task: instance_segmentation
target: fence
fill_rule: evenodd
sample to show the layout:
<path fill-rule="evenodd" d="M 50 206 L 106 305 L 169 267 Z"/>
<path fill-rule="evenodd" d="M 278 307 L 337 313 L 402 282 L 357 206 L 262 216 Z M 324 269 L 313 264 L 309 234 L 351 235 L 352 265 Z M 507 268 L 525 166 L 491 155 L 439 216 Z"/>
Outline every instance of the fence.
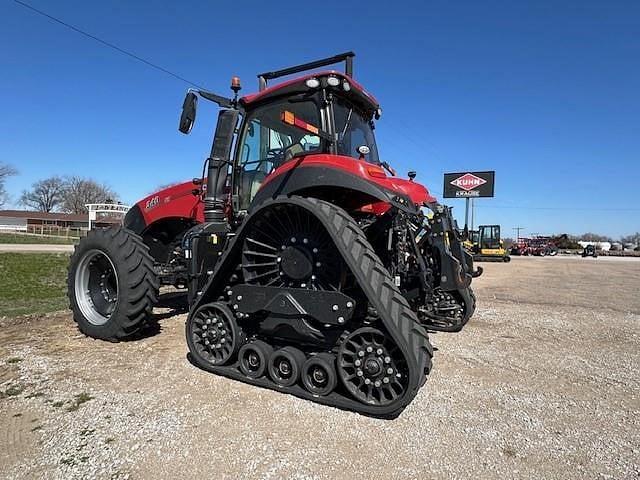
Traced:
<path fill-rule="evenodd" d="M 31 225 L 27 227 L 27 233 L 53 236 L 74 237 L 78 238 L 86 236 L 89 228 L 83 227 L 62 227 L 54 225 Z"/>

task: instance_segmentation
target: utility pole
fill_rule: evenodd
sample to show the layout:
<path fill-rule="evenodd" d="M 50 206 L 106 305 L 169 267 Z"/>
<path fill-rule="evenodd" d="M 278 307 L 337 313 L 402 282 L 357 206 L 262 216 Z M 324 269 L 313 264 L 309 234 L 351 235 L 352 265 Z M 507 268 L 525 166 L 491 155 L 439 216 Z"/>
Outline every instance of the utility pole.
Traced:
<path fill-rule="evenodd" d="M 465 200 L 465 231 L 468 231 L 469 211 L 470 198 L 468 196 Z"/>
<path fill-rule="evenodd" d="M 472 197 L 471 199 L 471 228 L 472 232 L 474 229 L 474 225 L 475 209 L 475 201 Z"/>
<path fill-rule="evenodd" d="M 519 242 L 520 235 L 520 231 L 525 229 L 525 227 L 514 227 L 513 230 L 516 231 L 517 239 L 516 241 Z"/>

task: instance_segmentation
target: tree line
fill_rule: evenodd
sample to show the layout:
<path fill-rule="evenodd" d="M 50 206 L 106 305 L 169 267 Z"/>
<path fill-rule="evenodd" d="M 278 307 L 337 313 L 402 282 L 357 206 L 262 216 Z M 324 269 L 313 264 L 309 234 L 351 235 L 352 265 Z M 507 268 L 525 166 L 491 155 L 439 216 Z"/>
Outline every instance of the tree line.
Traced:
<path fill-rule="evenodd" d="M 29 189 L 23 191 L 19 199 L 19 203 L 28 208 L 42 212 L 52 212 L 57 211 L 75 214 L 82 214 L 87 213 L 86 204 L 95 203 L 116 203 L 119 199 L 118 195 L 108 186 L 92 179 L 78 176 L 55 176 L 35 181 Z M 7 178 L 18 173 L 13 167 L 5 164 L 0 164 L 0 208 L 4 206 L 8 199 L 5 188 L 5 182 Z"/>

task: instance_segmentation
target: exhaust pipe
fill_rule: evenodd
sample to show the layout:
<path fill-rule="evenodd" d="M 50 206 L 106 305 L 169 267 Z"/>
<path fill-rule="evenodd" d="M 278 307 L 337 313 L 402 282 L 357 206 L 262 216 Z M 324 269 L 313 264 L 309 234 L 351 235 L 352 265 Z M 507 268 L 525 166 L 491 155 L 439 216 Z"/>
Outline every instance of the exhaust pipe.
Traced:
<path fill-rule="evenodd" d="M 239 111 L 234 109 L 226 109 L 219 112 L 215 135 L 210 157 L 208 161 L 206 192 L 204 200 L 204 216 L 205 222 L 220 223 L 226 224 L 227 221 L 224 210 L 225 204 L 225 191 L 228 175 L 228 168 L 231 163 L 231 151 L 234 136 L 239 115 Z"/>

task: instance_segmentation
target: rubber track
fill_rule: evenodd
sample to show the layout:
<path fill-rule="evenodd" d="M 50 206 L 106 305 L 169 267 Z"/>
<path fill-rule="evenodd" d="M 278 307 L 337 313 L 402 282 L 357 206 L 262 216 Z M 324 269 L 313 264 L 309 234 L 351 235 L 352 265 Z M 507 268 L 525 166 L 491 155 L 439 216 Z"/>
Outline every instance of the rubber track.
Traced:
<path fill-rule="evenodd" d="M 213 367 L 206 365 L 197 365 L 204 369 L 249 383 L 289 393 L 318 402 L 357 411 L 369 415 L 383 417 L 395 417 L 411 402 L 424 382 L 432 366 L 433 349 L 429 341 L 427 331 L 420 325 L 416 316 L 394 283 L 392 277 L 381 262 L 360 228 L 350 215 L 340 208 L 320 199 L 295 197 L 280 197 L 264 203 L 244 224 L 233 240 L 202 295 L 192 308 L 192 313 L 203 301 L 215 299 L 217 294 L 222 293 L 214 286 L 222 284 L 219 276 L 229 271 L 230 263 L 238 252 L 244 232 L 250 229 L 252 219 L 258 216 L 262 210 L 280 204 L 293 204 L 311 211 L 328 230 L 333 240 L 372 306 L 376 309 L 382 323 L 403 354 L 409 367 L 409 380 L 405 395 L 391 405 L 381 407 L 363 404 L 353 399 L 334 395 L 326 397 L 315 397 L 299 387 L 282 388 L 263 378 L 254 380 L 246 377 L 236 370 L 236 366 Z M 197 359 L 191 358 L 194 363 Z"/>

